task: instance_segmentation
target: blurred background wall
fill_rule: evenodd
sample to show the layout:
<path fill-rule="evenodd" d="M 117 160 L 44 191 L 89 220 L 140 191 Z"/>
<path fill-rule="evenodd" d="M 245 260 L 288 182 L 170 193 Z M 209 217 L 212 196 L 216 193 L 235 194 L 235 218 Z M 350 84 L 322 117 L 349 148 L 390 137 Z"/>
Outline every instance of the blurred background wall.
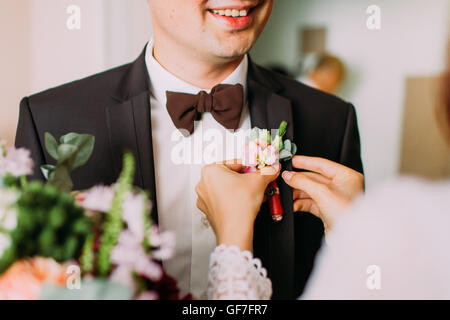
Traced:
<path fill-rule="evenodd" d="M 295 70 L 300 57 L 299 50 L 301 42 L 301 28 L 310 27 L 327 28 L 326 50 L 340 57 L 347 67 L 348 75 L 338 95 L 353 103 L 357 110 L 362 142 L 362 153 L 369 187 L 395 175 L 399 171 L 406 83 L 406 79 L 411 76 L 438 76 L 445 69 L 447 40 L 449 35 L 450 0 L 444 0 L 314 0 L 275 0 L 274 12 L 267 28 L 253 50 L 253 59 L 265 65 L 280 64 L 291 70 Z M 369 30 L 365 24 L 369 16 L 365 10 L 371 5 L 378 5 L 381 10 L 381 30 Z"/>
<path fill-rule="evenodd" d="M 294 75 L 297 71 L 302 52 L 302 28 L 320 28 L 326 31 L 325 50 L 338 56 L 347 67 L 347 78 L 337 94 L 355 105 L 358 113 L 368 188 L 403 171 L 401 163 L 405 161 L 402 152 L 407 148 L 409 156 L 418 146 L 402 147 L 402 141 L 411 140 L 404 136 L 404 113 L 410 89 L 409 79 L 436 79 L 445 68 L 445 48 L 449 32 L 450 0 L 275 0 L 274 12 L 266 29 L 250 54 L 255 61 L 266 66 L 274 64 L 282 65 Z M 0 88 L 2 99 L 0 107 L 0 136 L 13 144 L 20 98 L 24 96 L 134 60 L 139 54 L 151 35 L 151 21 L 148 6 L 145 0 L 0 0 L 0 32 L 2 50 Z M 369 30 L 365 24 L 369 16 L 366 12 L 367 6 L 376 4 L 381 8 L 381 30 Z M 66 11 L 69 5 L 78 5 L 81 10 L 81 30 L 69 30 L 66 25 L 69 15 Z M 426 134 L 428 123 L 416 130 Z M 424 107 L 433 108 L 431 102 Z M 420 166 L 428 165 L 419 161 Z M 415 106 L 412 110 L 421 110 Z M 409 128 L 406 132 L 415 132 Z"/>
<path fill-rule="evenodd" d="M 26 1 L 8 0 L 2 0 L 0 3 L 0 41 L 1 45 L 0 64 L 0 91 L 1 95 L 0 116 L 0 137 L 6 140 L 9 144 L 14 140 L 15 128 L 17 121 L 19 99 L 28 93 L 30 88 L 30 71 L 29 73 L 30 62 L 28 58 L 30 49 L 29 14 L 29 5 Z"/>
<path fill-rule="evenodd" d="M 9 145 L 13 144 L 18 117 L 19 103 L 22 97 L 71 81 L 81 78 L 130 61 L 138 55 L 151 35 L 151 18 L 146 0 L 0 0 L 0 28 L 1 50 L 0 68 L 1 72 L 0 83 L 0 91 L 2 98 L 0 108 L 0 137 L 6 140 Z M 72 30 L 67 28 L 67 21 L 70 16 L 66 9 L 73 4 L 81 9 L 81 28 Z"/>

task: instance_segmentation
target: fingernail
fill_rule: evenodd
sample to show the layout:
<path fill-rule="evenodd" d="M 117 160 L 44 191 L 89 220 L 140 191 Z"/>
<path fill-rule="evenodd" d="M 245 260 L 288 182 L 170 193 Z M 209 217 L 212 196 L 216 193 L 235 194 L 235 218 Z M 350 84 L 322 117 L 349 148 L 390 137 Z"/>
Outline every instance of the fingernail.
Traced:
<path fill-rule="evenodd" d="M 293 175 L 293 173 L 289 171 L 284 171 L 282 174 L 283 179 L 287 181 L 290 181 Z"/>

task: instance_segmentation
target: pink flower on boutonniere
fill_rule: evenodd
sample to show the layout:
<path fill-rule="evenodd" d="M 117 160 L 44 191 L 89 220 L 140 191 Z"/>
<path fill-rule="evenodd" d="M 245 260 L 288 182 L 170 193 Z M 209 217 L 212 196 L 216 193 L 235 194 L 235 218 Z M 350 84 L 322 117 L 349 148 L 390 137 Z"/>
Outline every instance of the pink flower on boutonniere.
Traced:
<path fill-rule="evenodd" d="M 287 122 L 283 121 L 278 129 L 274 138 L 273 139 L 268 129 L 253 128 L 249 133 L 248 142 L 245 146 L 244 152 L 243 163 L 246 167 L 244 172 L 246 173 L 255 172 L 262 169 L 266 166 L 271 166 L 276 164 L 281 160 L 290 160 L 297 151 L 297 146 L 288 139 L 284 141 L 282 139 L 286 132 L 287 126 Z M 279 189 L 275 181 L 269 185 L 266 194 L 269 199 L 269 203 L 271 210 L 271 214 L 274 221 L 281 221 L 283 214 L 279 193 Z"/>

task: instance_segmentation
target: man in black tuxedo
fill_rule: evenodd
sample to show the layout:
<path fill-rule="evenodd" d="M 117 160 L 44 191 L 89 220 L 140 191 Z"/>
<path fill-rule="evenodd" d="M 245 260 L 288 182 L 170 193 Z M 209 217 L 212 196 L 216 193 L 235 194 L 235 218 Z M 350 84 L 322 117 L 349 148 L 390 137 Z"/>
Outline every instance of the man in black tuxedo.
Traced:
<path fill-rule="evenodd" d="M 154 24 L 154 39 L 135 62 L 25 98 L 21 102 L 15 146 L 29 148 L 36 163 L 33 178 L 44 179 L 38 166 L 54 162 L 44 148 L 44 133 L 49 132 L 58 137 L 69 132 L 88 133 L 96 137 L 95 149 L 89 161 L 72 175 L 75 189 L 85 189 L 97 184 L 110 184 L 115 181 L 121 168 L 123 149 L 131 150 L 136 158 L 135 184 L 150 191 L 155 205 L 152 215 L 157 222 L 165 212 L 158 212 L 158 162 L 158 152 L 154 150 L 155 139 L 160 133 L 152 125 L 154 114 L 150 105 L 162 102 L 154 97 L 152 90 L 155 84 L 171 90 L 171 84 L 159 81 L 149 64 L 149 58 L 158 63 L 160 71 L 199 88 L 210 89 L 221 83 L 245 63 L 245 93 L 250 125 L 274 130 L 285 119 L 289 124 L 286 136 L 299 146 L 298 154 L 326 158 L 362 172 L 359 135 L 354 107 L 339 99 L 267 70 L 248 60 L 246 55 L 264 27 L 272 9 L 273 0 L 149 0 Z M 261 259 L 272 280 L 275 299 L 291 299 L 300 295 L 313 266 L 314 257 L 322 242 L 323 226 L 320 220 L 309 214 L 293 215 L 293 192 L 279 177 L 278 182 L 285 214 L 281 223 L 273 223 L 267 206 L 263 205 L 255 225 L 254 254 Z M 292 164 L 285 163 L 282 170 L 292 170 Z"/>

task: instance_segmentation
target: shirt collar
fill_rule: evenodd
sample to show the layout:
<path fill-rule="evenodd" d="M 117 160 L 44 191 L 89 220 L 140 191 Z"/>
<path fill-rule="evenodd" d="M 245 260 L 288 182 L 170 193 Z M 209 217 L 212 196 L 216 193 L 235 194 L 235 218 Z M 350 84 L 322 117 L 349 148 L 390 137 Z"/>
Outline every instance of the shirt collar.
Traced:
<path fill-rule="evenodd" d="M 171 73 L 162 66 L 159 63 L 153 56 L 153 41 L 150 41 L 147 47 L 145 59 L 150 81 L 150 92 L 156 100 L 164 106 L 166 103 L 166 91 L 182 92 L 192 94 L 196 94 L 203 90 L 180 79 Z M 247 101 L 247 85 L 248 63 L 248 57 L 246 54 L 244 58 L 238 66 L 225 80 L 220 83 L 225 84 L 241 84 L 244 89 L 245 104 Z"/>

